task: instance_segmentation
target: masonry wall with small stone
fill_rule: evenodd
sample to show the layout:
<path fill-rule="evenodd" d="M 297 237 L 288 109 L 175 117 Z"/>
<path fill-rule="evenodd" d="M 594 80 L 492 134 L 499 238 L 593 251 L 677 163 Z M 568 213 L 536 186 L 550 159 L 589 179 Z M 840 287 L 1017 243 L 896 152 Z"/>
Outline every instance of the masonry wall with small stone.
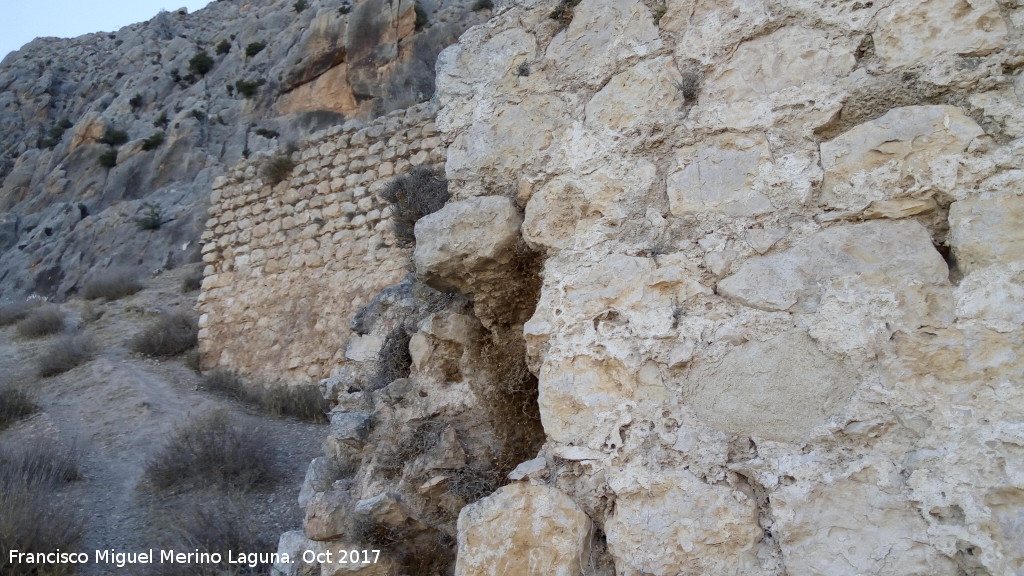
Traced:
<path fill-rule="evenodd" d="M 434 122 L 436 106 L 429 102 L 391 113 L 364 125 L 353 122 L 316 133 L 291 156 L 296 165 L 287 179 L 273 186 L 261 174 L 268 157 L 250 159 L 214 182 L 209 217 L 203 237 L 204 280 L 198 301 L 200 350 L 204 368 L 227 367 L 248 375 L 294 382 L 314 380 L 327 376 L 345 361 L 351 316 L 378 291 L 401 280 L 410 270 L 410 249 L 397 244 L 391 225 L 389 205 L 380 195 L 392 178 L 422 164 L 441 169 L 446 155 Z"/>

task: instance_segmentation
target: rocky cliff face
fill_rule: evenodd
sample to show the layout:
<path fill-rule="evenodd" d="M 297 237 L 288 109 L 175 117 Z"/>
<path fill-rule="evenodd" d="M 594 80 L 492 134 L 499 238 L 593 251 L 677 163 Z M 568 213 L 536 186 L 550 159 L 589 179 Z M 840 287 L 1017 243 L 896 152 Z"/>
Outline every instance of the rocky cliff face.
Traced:
<path fill-rule="evenodd" d="M 73 39 L 39 38 L 3 60 L 0 72 L 0 297 L 30 292 L 61 298 L 79 289 L 83 278 L 112 264 L 139 266 L 152 270 L 198 259 L 198 241 L 205 217 L 205 204 L 213 178 L 248 155 L 282 148 L 318 128 L 350 120 L 355 123 L 430 98 L 434 87 L 433 62 L 440 49 L 453 42 L 468 25 L 486 19 L 487 10 L 473 12 L 466 1 L 425 2 L 322 0 L 301 3 L 279 0 L 220 0 L 195 13 L 163 12 L 148 22 L 132 25 L 110 34 L 92 34 Z M 138 231 L 134 219 L 150 210 L 154 205 L 163 224 L 158 231 Z"/>
<path fill-rule="evenodd" d="M 522 236 L 544 259 L 540 299 L 524 330 L 530 369 L 538 376 L 539 407 L 546 443 L 524 480 L 464 509 L 459 518 L 458 575 L 614 573 L 621 574 L 1024 574 L 1024 472 L 1021 278 L 1024 250 L 1018 224 L 1024 216 L 1022 4 L 1013 1 L 899 0 L 863 2 L 671 0 L 663 5 L 631 0 L 583 0 L 559 19 L 552 2 L 526 0 L 472 30 L 439 57 L 439 127 L 449 146 L 446 168 L 456 206 L 507 195 L 525 207 Z M 486 257 L 478 271 L 449 268 L 455 276 L 487 275 Z M 423 269 L 417 252 L 417 273 L 429 280 L 439 273 Z"/>

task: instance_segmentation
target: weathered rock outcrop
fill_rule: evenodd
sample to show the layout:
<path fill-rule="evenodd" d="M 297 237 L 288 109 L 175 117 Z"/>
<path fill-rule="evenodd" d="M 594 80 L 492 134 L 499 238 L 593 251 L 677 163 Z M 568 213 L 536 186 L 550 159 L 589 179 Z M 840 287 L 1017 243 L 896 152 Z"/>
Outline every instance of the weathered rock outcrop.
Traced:
<path fill-rule="evenodd" d="M 61 298 L 80 289 L 84 275 L 113 266 L 138 266 L 150 271 L 198 260 L 197 246 L 212 180 L 245 157 L 300 142 L 312 131 L 351 120 L 353 124 L 428 100 L 434 91 L 433 63 L 438 52 L 470 25 L 485 19 L 490 10 L 471 10 L 470 0 L 444 0 L 420 4 L 384 1 L 312 0 L 300 11 L 292 0 L 218 1 L 195 13 L 162 12 L 152 19 L 108 34 L 91 34 L 72 39 L 40 38 L 7 56 L 0 67 L 0 210 L 15 222 L 0 232 L 0 299 L 30 292 Z M 134 218 L 147 206 L 156 206 L 164 223 L 158 231 L 134 232 Z"/>

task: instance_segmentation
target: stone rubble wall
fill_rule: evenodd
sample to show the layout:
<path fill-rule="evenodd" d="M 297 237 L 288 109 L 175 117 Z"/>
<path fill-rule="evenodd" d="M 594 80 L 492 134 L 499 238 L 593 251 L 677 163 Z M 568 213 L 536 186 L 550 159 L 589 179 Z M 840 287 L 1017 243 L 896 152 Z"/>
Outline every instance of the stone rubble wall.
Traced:
<path fill-rule="evenodd" d="M 468 32 L 438 58 L 438 125 L 448 147 L 446 170 L 454 205 L 512 192 L 525 207 L 522 235 L 529 246 L 544 253 L 541 298 L 524 330 L 547 443 L 522 479 L 545 490 L 508 486 L 460 513 L 458 575 L 610 573 L 607 562 L 579 562 L 588 551 L 606 549 L 617 575 L 1024 575 L 1024 306 L 1024 74 L 1024 6 L 1019 1 L 897 0 L 830 2 L 807 0 L 670 0 L 662 6 L 638 0 L 581 0 L 566 27 L 552 18 L 553 0 L 523 0 Z M 547 565 L 510 568 L 504 559 L 536 557 Z M 594 537 L 552 540 L 549 533 L 585 533 L 592 523 Z"/>
<path fill-rule="evenodd" d="M 384 116 L 363 127 L 353 123 L 316 133 L 291 156 L 296 163 L 290 177 L 273 186 L 264 181 L 262 170 L 268 157 L 253 158 L 214 182 L 209 217 L 202 239 L 205 270 L 200 301 L 200 347 L 204 367 L 228 367 L 249 375 L 295 382 L 315 380 L 326 377 L 345 360 L 349 345 L 349 322 L 355 312 L 384 287 L 397 283 L 410 269 L 410 250 L 396 243 L 389 218 L 391 209 L 379 194 L 393 178 L 423 164 L 437 168 L 446 156 L 434 123 L 435 106 L 429 102 Z"/>

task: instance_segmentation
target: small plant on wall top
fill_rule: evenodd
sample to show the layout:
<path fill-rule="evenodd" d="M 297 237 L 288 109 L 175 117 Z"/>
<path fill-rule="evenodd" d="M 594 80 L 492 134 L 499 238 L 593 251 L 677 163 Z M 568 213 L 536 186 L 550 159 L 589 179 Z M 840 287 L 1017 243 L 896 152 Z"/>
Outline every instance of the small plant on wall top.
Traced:
<path fill-rule="evenodd" d="M 277 153 L 267 161 L 262 170 L 262 174 L 265 180 L 271 185 L 275 185 L 283 181 L 289 177 L 295 165 L 289 152 Z"/>

